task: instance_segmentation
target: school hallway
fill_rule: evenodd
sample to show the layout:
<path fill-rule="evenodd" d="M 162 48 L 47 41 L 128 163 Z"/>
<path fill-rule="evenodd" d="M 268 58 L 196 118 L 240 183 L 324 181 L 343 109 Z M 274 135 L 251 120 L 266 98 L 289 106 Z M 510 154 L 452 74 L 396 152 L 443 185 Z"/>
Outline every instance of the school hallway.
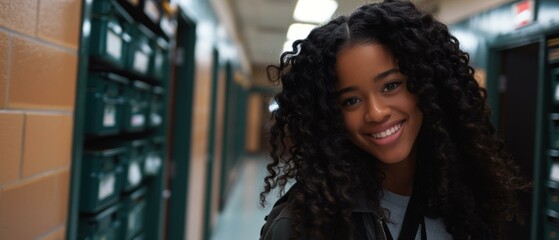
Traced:
<path fill-rule="evenodd" d="M 273 97 L 282 87 L 270 84 L 266 71 L 269 64 L 278 64 L 284 46 L 291 50 L 293 40 L 305 38 L 310 30 L 332 17 L 349 13 L 362 4 L 363 0 L 310 0 L 310 14 L 324 9 L 322 1 L 337 3 L 328 16 L 315 24 L 293 18 L 296 5 L 304 0 L 0 0 L 0 240 L 247 240 L 258 239 L 264 219 L 277 199 L 277 190 L 269 194 L 266 209 L 259 206 L 259 194 L 263 188 L 270 149 L 268 145 L 273 112 L 278 106 Z M 446 23 L 470 57 L 480 84 L 487 87 L 487 97 L 495 112 L 494 122 L 535 188 L 520 197 L 527 212 L 525 227 L 512 229 L 513 240 L 559 239 L 559 0 L 456 0 L 411 0 Z"/>
<path fill-rule="evenodd" d="M 238 240 L 259 239 L 260 229 L 264 223 L 264 218 L 269 212 L 273 204 L 277 199 L 277 192 L 270 193 L 267 202 L 266 208 L 260 207 L 259 200 L 259 194 L 263 187 L 263 180 L 266 175 L 266 160 L 264 155 L 248 156 L 243 159 L 239 167 L 239 175 L 237 180 L 233 185 L 232 190 L 222 212 L 219 216 L 216 226 L 211 236 L 211 240 Z"/>

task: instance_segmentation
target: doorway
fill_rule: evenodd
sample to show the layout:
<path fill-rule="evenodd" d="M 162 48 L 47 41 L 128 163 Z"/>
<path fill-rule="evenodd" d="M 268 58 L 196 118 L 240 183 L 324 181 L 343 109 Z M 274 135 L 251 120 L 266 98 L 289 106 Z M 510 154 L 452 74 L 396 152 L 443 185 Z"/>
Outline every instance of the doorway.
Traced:
<path fill-rule="evenodd" d="M 190 162 L 191 129 L 192 119 L 194 88 L 194 56 L 196 33 L 196 26 L 183 11 L 179 11 L 177 22 L 176 45 L 173 50 L 172 59 L 172 74 L 170 86 L 172 93 L 169 105 L 171 114 L 169 127 L 168 131 L 171 139 L 169 146 L 170 155 L 165 164 L 168 173 L 165 182 L 167 203 L 164 205 L 167 206 L 165 214 L 166 224 L 165 239 L 184 239 L 187 231 L 186 227 L 187 225 L 186 219 L 188 192 L 188 177 Z"/>
<path fill-rule="evenodd" d="M 500 72 L 499 95 L 498 130 L 500 137 L 504 140 L 506 151 L 510 153 L 520 168 L 520 174 L 530 181 L 534 182 L 534 161 L 536 129 L 536 121 L 538 74 L 540 54 L 539 51 L 539 43 L 535 43 L 529 45 L 508 49 L 501 52 L 501 67 Z M 525 220 L 523 225 L 514 224 L 507 228 L 508 238 L 512 240 L 530 239 L 530 221 L 532 218 L 532 192 L 521 192 L 519 198 L 519 203 Z"/>

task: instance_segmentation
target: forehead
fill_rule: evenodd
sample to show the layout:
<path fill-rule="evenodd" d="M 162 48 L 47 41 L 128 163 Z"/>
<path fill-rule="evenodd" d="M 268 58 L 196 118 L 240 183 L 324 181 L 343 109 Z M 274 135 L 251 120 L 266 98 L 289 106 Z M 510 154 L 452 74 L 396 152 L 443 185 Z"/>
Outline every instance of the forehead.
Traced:
<path fill-rule="evenodd" d="M 389 49 L 382 45 L 377 43 L 367 43 L 363 44 L 351 45 L 344 48 L 337 54 L 336 69 L 339 79 L 338 85 L 344 85 L 344 82 L 351 81 L 368 80 L 372 80 L 374 76 L 380 73 L 397 67 L 396 61 Z"/>

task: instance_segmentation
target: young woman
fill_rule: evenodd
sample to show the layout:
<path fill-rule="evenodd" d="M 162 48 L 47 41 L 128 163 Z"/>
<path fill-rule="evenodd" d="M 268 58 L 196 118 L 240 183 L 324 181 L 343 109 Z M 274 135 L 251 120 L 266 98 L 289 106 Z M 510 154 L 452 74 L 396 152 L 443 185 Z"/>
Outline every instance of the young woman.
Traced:
<path fill-rule="evenodd" d="M 504 239 L 504 225 L 519 214 L 515 191 L 525 187 L 512 160 L 503 150 L 503 143 L 496 138 L 490 119 L 485 90 L 477 84 L 467 53 L 460 50 L 458 40 L 450 34 L 446 26 L 428 14 L 421 12 L 410 2 L 387 1 L 362 6 L 348 17 L 339 17 L 312 31 L 306 39 L 295 41 L 292 51 L 283 53 L 279 66 L 268 67 L 269 79 L 281 84 L 282 90 L 274 97 L 280 108 L 273 113 L 274 124 L 270 136 L 272 161 L 269 165 L 261 200 L 263 206 L 269 192 L 278 186 L 282 191 L 289 180 L 296 182 L 273 207 L 261 232 L 261 240 L 300 239 Z"/>

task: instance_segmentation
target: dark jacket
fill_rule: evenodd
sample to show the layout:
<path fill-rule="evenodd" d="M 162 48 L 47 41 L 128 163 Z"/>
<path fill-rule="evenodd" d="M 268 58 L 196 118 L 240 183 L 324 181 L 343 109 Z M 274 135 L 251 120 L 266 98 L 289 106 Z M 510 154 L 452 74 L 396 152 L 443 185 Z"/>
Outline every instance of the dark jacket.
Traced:
<path fill-rule="evenodd" d="M 353 240 L 392 240 L 387 233 L 388 231 L 386 224 L 378 214 L 372 210 L 363 196 L 356 196 L 354 204 L 355 206 L 352 212 L 352 217 L 355 228 Z M 266 222 L 261 229 L 260 240 L 288 240 L 293 232 L 293 226 L 294 220 L 293 211 L 293 201 L 289 200 L 289 190 L 285 195 L 276 202 L 269 214 L 265 218 Z M 311 238 L 305 236 L 299 239 L 306 240 Z"/>

